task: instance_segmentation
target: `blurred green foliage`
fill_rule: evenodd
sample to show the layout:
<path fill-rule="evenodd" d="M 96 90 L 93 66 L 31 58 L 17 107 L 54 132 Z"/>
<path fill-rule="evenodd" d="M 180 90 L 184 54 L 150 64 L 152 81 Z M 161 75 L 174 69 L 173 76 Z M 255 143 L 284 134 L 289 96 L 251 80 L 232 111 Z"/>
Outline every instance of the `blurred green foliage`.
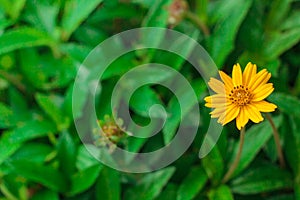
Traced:
<path fill-rule="evenodd" d="M 0 129 L 0 200 L 31 199 L 54 199 L 145 200 L 186 200 L 193 199 L 228 200 L 232 199 L 283 200 L 300 199 L 300 99 L 300 42 L 300 2 L 296 0 L 189 0 L 183 11 L 189 14 L 177 17 L 176 23 L 170 24 L 170 18 L 176 10 L 168 9 L 177 0 L 0 0 Z M 76 73 L 82 61 L 94 47 L 107 38 L 122 31 L 143 26 L 171 28 L 188 35 L 196 40 L 206 49 L 220 69 L 230 73 L 232 64 L 239 62 L 244 66 L 249 61 L 272 72 L 275 91 L 268 99 L 279 106 L 273 116 L 280 133 L 287 165 L 284 169 L 279 167 L 275 146 L 270 126 L 267 122 L 247 125 L 246 142 L 240 163 L 233 177 L 228 183 L 222 184 L 221 180 L 236 154 L 238 146 L 238 133 L 233 123 L 225 127 L 218 143 L 206 158 L 199 160 L 198 153 L 209 119 L 208 109 L 204 107 L 203 97 L 208 94 L 206 87 L 200 76 L 196 75 L 191 66 L 178 56 L 153 50 L 152 56 L 139 52 L 127 55 L 115 61 L 105 73 L 103 85 L 106 89 L 96 98 L 98 118 L 103 119 L 106 114 L 111 114 L 110 105 L 111 90 L 118 79 L 133 66 L 149 61 L 166 64 L 179 71 L 190 81 L 199 99 L 201 114 L 201 125 L 194 143 L 182 157 L 170 166 L 155 172 L 144 174 L 130 174 L 120 172 L 99 164 L 82 145 L 74 127 L 72 111 L 72 88 Z M 132 98 L 131 105 L 134 120 L 142 124 L 148 123 L 148 107 L 157 103 L 163 105 L 173 116 L 166 124 L 160 134 L 151 138 L 128 141 L 128 149 L 135 152 L 148 152 L 159 148 L 171 140 L 180 121 L 180 111 L 176 99 L 165 88 L 145 86 L 138 90 Z M 85 92 L 86 88 L 82 88 L 81 105 L 77 105 L 79 110 L 85 102 Z M 192 49 L 186 44 L 181 44 L 188 54 Z M 192 106 L 187 103 L 184 107 L 187 113 Z"/>

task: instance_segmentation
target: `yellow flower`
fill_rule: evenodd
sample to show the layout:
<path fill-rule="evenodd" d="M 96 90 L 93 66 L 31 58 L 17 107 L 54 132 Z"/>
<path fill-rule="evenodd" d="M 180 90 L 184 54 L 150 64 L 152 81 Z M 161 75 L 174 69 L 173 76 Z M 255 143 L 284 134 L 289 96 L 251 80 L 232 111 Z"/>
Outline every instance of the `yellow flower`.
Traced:
<path fill-rule="evenodd" d="M 239 64 L 234 65 L 232 74 L 232 78 L 220 70 L 219 73 L 222 81 L 213 78 L 207 83 L 216 94 L 205 98 L 206 103 L 206 107 L 214 108 L 214 110 L 210 113 L 212 118 L 219 118 L 218 120 L 223 126 L 236 118 L 236 125 L 239 130 L 246 125 L 249 119 L 256 123 L 263 121 L 263 118 L 260 112 L 271 112 L 275 110 L 277 106 L 264 100 L 267 97 L 272 93 L 274 89 L 272 83 L 267 83 L 271 76 L 271 74 L 265 68 L 257 73 L 257 66 L 249 62 L 246 67 L 243 73 Z"/>

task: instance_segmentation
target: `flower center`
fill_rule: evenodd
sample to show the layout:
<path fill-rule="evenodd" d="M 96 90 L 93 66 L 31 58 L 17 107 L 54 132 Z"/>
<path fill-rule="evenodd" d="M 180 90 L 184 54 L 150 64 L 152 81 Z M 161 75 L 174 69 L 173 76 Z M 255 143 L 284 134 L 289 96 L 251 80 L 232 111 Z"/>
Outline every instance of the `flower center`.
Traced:
<path fill-rule="evenodd" d="M 252 97 L 252 95 L 249 89 L 249 88 L 246 87 L 242 85 L 241 85 L 234 87 L 230 92 L 229 97 L 230 101 L 235 104 L 239 106 L 243 106 L 249 103 Z"/>

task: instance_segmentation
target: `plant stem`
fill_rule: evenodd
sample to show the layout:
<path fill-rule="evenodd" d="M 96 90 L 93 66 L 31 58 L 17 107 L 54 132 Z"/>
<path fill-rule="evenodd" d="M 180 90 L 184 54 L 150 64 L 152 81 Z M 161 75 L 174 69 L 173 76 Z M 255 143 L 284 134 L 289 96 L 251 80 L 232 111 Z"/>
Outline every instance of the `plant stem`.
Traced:
<path fill-rule="evenodd" d="M 240 140 L 238 152 L 236 157 L 234 161 L 225 175 L 222 181 L 222 183 L 224 183 L 228 181 L 230 179 L 238 165 L 241 157 L 243 147 L 244 143 L 245 131 L 245 127 L 243 127 L 240 132 Z"/>
<path fill-rule="evenodd" d="M 202 22 L 198 16 L 190 11 L 187 11 L 185 14 L 186 18 L 188 19 L 195 24 L 198 28 L 202 30 L 205 36 L 209 36 L 210 34 L 209 28 L 207 27 L 205 23 Z"/>
<path fill-rule="evenodd" d="M 284 159 L 282 148 L 280 143 L 280 139 L 278 131 L 270 114 L 266 113 L 266 117 L 268 121 L 269 121 L 273 131 L 274 140 L 276 145 L 276 148 L 279 159 L 280 166 L 283 168 L 286 166 Z"/>
<path fill-rule="evenodd" d="M 12 84 L 23 93 L 26 94 L 26 88 L 24 84 L 20 81 L 19 77 L 18 77 L 14 75 L 10 74 L 4 70 L 0 70 L 0 77 L 2 77 L 8 81 Z"/>

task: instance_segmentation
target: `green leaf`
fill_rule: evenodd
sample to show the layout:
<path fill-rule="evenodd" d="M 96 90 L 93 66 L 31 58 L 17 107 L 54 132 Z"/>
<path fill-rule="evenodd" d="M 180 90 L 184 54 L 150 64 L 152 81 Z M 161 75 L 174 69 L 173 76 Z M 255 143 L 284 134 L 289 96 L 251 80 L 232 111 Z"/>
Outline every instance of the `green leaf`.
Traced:
<path fill-rule="evenodd" d="M 53 167 L 51 166 L 45 166 L 31 161 L 25 160 L 22 160 L 18 161 L 14 161 L 10 163 L 13 168 L 14 172 L 21 175 L 27 179 L 41 184 L 50 189 L 54 191 L 62 192 L 66 191 L 68 186 L 63 174 L 62 174 Z"/>
<path fill-rule="evenodd" d="M 200 94 L 202 94 L 206 89 L 206 85 L 200 80 L 195 80 L 192 84 L 192 86 L 194 90 L 190 90 L 187 88 L 181 86 L 183 85 L 179 85 L 178 94 L 182 99 L 182 101 L 180 105 L 179 103 L 176 96 L 175 96 L 170 100 L 168 104 L 167 113 L 169 113 L 169 116 L 163 128 L 164 138 L 165 144 L 168 144 L 173 138 L 176 132 L 178 126 L 183 119 L 193 108 L 195 106 L 191 101 L 191 97 L 192 99 L 195 95 L 200 98 Z M 183 113 L 180 113 L 182 109 Z M 193 102 L 196 103 L 198 102 Z"/>
<path fill-rule="evenodd" d="M 22 126 L 11 131 L 5 133 L 1 136 L 0 141 L 0 164 L 10 156 L 18 149 L 21 147 L 21 143 L 36 138 L 46 136 L 50 133 L 55 131 L 55 128 L 52 123 L 50 123 L 46 121 L 38 121 L 34 120 L 36 121 L 29 121 L 27 122 Z"/>
<path fill-rule="evenodd" d="M 208 178 L 203 168 L 197 167 L 193 167 L 190 171 L 186 178 L 185 178 L 181 184 L 178 189 L 177 198 L 177 200 L 189 200 L 194 198 L 202 189 L 205 185 L 208 179 Z"/>
<path fill-rule="evenodd" d="M 291 174 L 279 168 L 269 164 L 270 165 L 261 166 L 254 168 L 249 169 L 249 170 L 233 180 L 232 180 L 231 184 L 231 188 L 234 193 L 243 194 L 243 195 L 250 194 L 258 194 L 264 192 L 268 192 L 280 189 L 289 189 L 293 187 L 293 183 Z"/>
<path fill-rule="evenodd" d="M 298 199 L 296 200 L 300 199 L 300 182 L 296 182 L 295 185 L 295 199 Z"/>
<path fill-rule="evenodd" d="M 108 167 L 104 167 L 101 172 L 98 178 L 96 185 L 96 199 L 101 200 L 103 199 L 108 200 L 117 200 L 121 199 L 121 189 L 120 176 L 119 172 L 115 170 Z"/>
<path fill-rule="evenodd" d="M 46 45 L 50 46 L 54 44 L 52 40 L 47 34 L 43 32 L 33 28 L 24 27 L 22 28 L 15 29 L 7 32 L 0 36 L 0 54 L 8 53 L 8 52 L 23 48 L 30 47 Z"/>
<path fill-rule="evenodd" d="M 143 136 L 145 138 L 133 137 L 129 137 L 128 139 L 127 150 L 131 152 L 138 152 L 147 141 L 150 136 L 156 129 L 160 124 L 160 122 L 158 121 L 152 120 L 154 121 L 150 122 L 154 124 L 147 129 L 139 130 L 139 134 Z M 141 124 L 145 123 L 146 120 L 143 120 L 146 118 L 140 118 L 135 116 L 133 119 L 139 124 Z M 127 128 L 133 132 L 135 131 L 130 126 Z M 132 158 L 134 158 L 133 156 Z M 141 121 L 138 121 L 139 120 Z M 148 120 L 147 121 L 148 123 Z"/>
<path fill-rule="evenodd" d="M 291 0 L 274 0 L 270 6 L 270 10 L 267 16 L 266 23 L 267 27 L 271 29 L 275 29 L 277 28 L 279 24 L 281 24 L 283 20 L 289 13 L 290 6 L 291 2 Z"/>
<path fill-rule="evenodd" d="M 40 55 L 36 49 L 28 49 L 28 50 L 20 52 L 21 64 L 21 70 L 24 76 L 29 83 L 36 88 L 41 90 L 59 89 L 63 88 L 69 84 L 76 74 L 76 62 L 69 57 L 64 57 L 60 59 L 56 59 L 50 54 L 46 54 Z"/>
<path fill-rule="evenodd" d="M 70 122 L 69 118 L 65 117 L 59 108 L 54 103 L 51 96 L 46 95 L 39 93 L 37 93 L 35 97 L 40 107 L 44 110 L 46 114 L 48 114 L 51 119 L 56 123 L 58 130 L 64 130 L 68 128 L 70 123 Z"/>
<path fill-rule="evenodd" d="M 56 130 L 53 124 L 53 123 L 50 122 L 45 120 L 41 121 L 35 120 L 31 120 L 33 121 L 27 121 L 26 123 L 19 127 L 15 129 L 10 133 L 9 138 L 11 142 L 13 142 L 18 143 L 23 142 L 40 137 L 42 137 L 46 136 L 50 133 L 54 133 Z"/>
<path fill-rule="evenodd" d="M 273 93 L 268 97 L 268 101 L 269 100 L 278 106 L 278 109 L 285 113 L 289 115 L 300 116 L 300 101 L 297 97 L 290 95 L 282 93 Z"/>
<path fill-rule="evenodd" d="M 287 134 L 285 134 L 285 139 L 284 152 L 286 156 L 286 158 L 296 177 L 294 178 L 300 182 L 300 134 L 299 136 L 300 131 L 299 120 L 299 116 L 295 117 L 289 116 L 284 121 L 283 131 Z"/>
<path fill-rule="evenodd" d="M 75 169 L 75 165 L 76 157 L 77 153 L 75 144 L 71 135 L 66 131 L 62 133 L 57 145 L 57 155 L 60 161 L 60 167 L 63 172 L 69 176 L 74 173 Z"/>
<path fill-rule="evenodd" d="M 208 176 L 211 180 L 213 184 L 217 184 L 221 179 L 223 174 L 224 168 L 224 162 L 222 156 L 218 147 L 218 145 L 215 145 L 214 147 L 208 155 L 203 158 L 202 159 L 202 164 Z M 207 142 L 209 142 L 208 140 Z"/>
<path fill-rule="evenodd" d="M 11 132 L 3 132 L 0 139 L 0 153 L 1 151 L 0 158 L 0 164 L 1 164 L 15 152 L 21 147 L 21 143 L 14 142 L 10 140 L 10 138 Z"/>
<path fill-rule="evenodd" d="M 91 0 L 87 2 L 83 0 L 69 0 L 71 1 L 67 1 L 65 7 L 65 11 L 62 20 L 62 28 L 64 29 L 65 33 L 64 38 L 68 40 L 69 37 L 77 28 L 90 14 L 103 0 Z"/>
<path fill-rule="evenodd" d="M 283 53 L 295 45 L 300 41 L 300 28 L 298 27 L 291 29 L 286 31 L 282 33 L 278 32 L 271 35 L 269 40 L 265 42 L 265 43 L 262 48 L 263 51 L 262 52 L 266 59 L 271 60 L 275 59 Z"/>
<path fill-rule="evenodd" d="M 39 191 L 35 194 L 33 195 L 35 196 L 31 197 L 31 200 L 42 200 L 40 199 L 47 200 L 59 200 L 59 194 L 55 192 L 48 190 L 41 190 L 43 191 Z"/>
<path fill-rule="evenodd" d="M 59 5 L 56 3 L 51 3 L 51 1 L 41 1 L 27 0 L 26 8 L 24 16 L 25 20 L 26 19 L 36 28 L 42 30 L 46 32 L 54 38 L 57 39 L 58 33 L 55 29 L 56 27 L 56 19 L 59 13 Z"/>
<path fill-rule="evenodd" d="M 177 185 L 170 183 L 169 182 L 166 186 L 166 187 L 155 200 L 172 200 L 176 199 L 177 193 L 177 189 L 178 189 Z"/>
<path fill-rule="evenodd" d="M 0 3 L 0 7 L 4 9 L 9 15 L 12 20 L 16 20 L 19 16 L 20 15 L 23 8 L 26 2 L 26 0 L 13 0 L 9 1 L 5 0 L 1 0 Z"/>
<path fill-rule="evenodd" d="M 80 45 L 75 43 L 68 43 L 64 44 L 61 44 L 60 47 L 61 51 L 68 54 L 70 56 L 75 60 L 79 61 L 80 63 L 84 61 L 88 55 L 92 50 L 92 48 L 85 46 Z"/>
<path fill-rule="evenodd" d="M 128 188 L 125 193 L 125 200 L 142 200 L 140 199 L 147 200 L 151 200 L 158 196 L 162 189 L 171 177 L 175 171 L 174 167 L 170 167 L 154 172 L 150 173 L 146 175 L 138 182 L 136 186 Z"/>
<path fill-rule="evenodd" d="M 88 168 L 75 174 L 71 177 L 71 187 L 69 191 L 68 192 L 69 195 L 73 196 L 86 190 L 92 186 L 95 182 L 103 166 L 99 163 L 98 164 Z"/>
<path fill-rule="evenodd" d="M 213 32 L 211 36 L 207 39 L 207 45 L 208 51 L 216 64 L 220 69 L 225 61 L 227 57 L 231 52 L 234 48 L 234 42 L 240 26 L 247 14 L 252 4 L 252 0 L 247 0 L 243 1 L 237 0 L 230 0 L 228 1 L 223 1 L 219 3 L 218 8 L 214 8 L 214 13 L 216 13 L 219 18 L 215 26 L 216 27 Z M 222 15 L 218 14 L 222 12 Z"/>
<path fill-rule="evenodd" d="M 130 100 L 130 108 L 138 114 L 144 117 L 149 117 L 149 112 L 151 107 L 156 104 L 162 105 L 162 103 L 158 96 L 154 91 L 153 89 L 152 89 L 148 86 L 143 86 L 135 91 Z M 161 118 L 164 116 L 164 112 L 155 112 L 153 116 L 151 117 L 156 117 Z"/>
<path fill-rule="evenodd" d="M 4 104 L 0 102 L 0 114 L 1 112 L 0 119 L 0 128 L 8 128 L 12 126 L 13 124 L 14 126 L 13 114 L 12 110 Z"/>
<path fill-rule="evenodd" d="M 155 0 L 153 4 L 151 6 L 147 15 L 144 19 L 143 24 L 143 26 L 150 27 L 166 27 L 168 22 L 169 13 L 168 12 L 168 5 L 170 5 L 172 1 L 170 0 Z"/>
<path fill-rule="evenodd" d="M 288 18 L 282 23 L 281 28 L 283 30 L 291 29 L 296 27 L 300 27 L 300 19 L 299 21 L 300 16 L 300 12 L 297 8 L 297 10 L 291 11 L 291 14 L 289 14 Z"/>
<path fill-rule="evenodd" d="M 247 132 L 246 130 L 245 141 L 243 148 L 240 161 L 237 168 L 236 169 L 234 175 L 236 175 L 243 171 L 253 160 L 262 148 L 271 137 L 272 135 L 272 129 L 268 121 L 266 121 L 254 126 L 252 126 Z M 231 156 L 230 163 L 232 163 L 236 156 L 238 151 L 239 146 L 239 142 L 237 142 L 234 146 L 234 148 L 233 152 Z M 275 124 L 277 128 L 281 125 L 282 121 L 282 117 L 277 117 L 273 119 Z"/>
<path fill-rule="evenodd" d="M 208 194 L 209 200 L 232 200 L 234 199 L 229 187 L 225 185 L 222 185 L 218 187 L 218 188 L 210 190 Z"/>
<path fill-rule="evenodd" d="M 138 11 L 137 13 L 136 6 L 133 4 L 123 4 L 118 3 L 118 5 L 113 7 L 105 6 L 95 12 L 92 16 L 88 18 L 88 23 L 91 24 L 96 24 L 102 21 L 109 20 L 113 20 L 116 18 L 126 19 L 129 20 L 130 18 L 134 18 L 143 17 Z M 105 5 L 107 5 L 107 2 L 105 2 Z"/>
<path fill-rule="evenodd" d="M 173 68 L 177 70 L 180 70 L 186 61 L 185 57 L 186 58 L 189 58 L 190 54 L 191 54 L 195 47 L 195 41 L 197 41 L 200 36 L 200 32 L 198 30 L 194 30 L 187 33 L 186 34 L 190 37 L 186 37 L 186 35 L 179 37 L 174 39 L 174 42 L 172 39 L 172 44 L 167 48 L 174 50 L 178 51 L 177 52 L 176 54 L 170 52 L 166 52 L 156 51 L 155 54 L 155 59 L 154 57 L 155 63 L 157 63 L 164 64 Z"/>
<path fill-rule="evenodd" d="M 53 151 L 52 147 L 49 145 L 41 143 L 32 142 L 30 143 L 25 143 L 7 160 L 10 161 L 22 160 L 31 159 L 29 160 L 37 163 L 43 163 L 47 158 Z"/>
<path fill-rule="evenodd" d="M 92 156 L 84 145 L 82 145 L 78 147 L 78 154 L 76 160 L 76 167 L 81 171 L 82 171 L 90 167 L 94 166 L 100 162 L 96 159 L 96 158 Z"/>
<path fill-rule="evenodd" d="M 9 90 L 9 97 L 10 101 L 11 109 L 14 115 L 13 118 L 17 123 L 24 123 L 26 120 L 27 122 L 30 117 L 31 119 L 31 112 L 28 108 L 28 105 L 25 96 L 22 94 L 16 89 L 12 87 Z"/>

